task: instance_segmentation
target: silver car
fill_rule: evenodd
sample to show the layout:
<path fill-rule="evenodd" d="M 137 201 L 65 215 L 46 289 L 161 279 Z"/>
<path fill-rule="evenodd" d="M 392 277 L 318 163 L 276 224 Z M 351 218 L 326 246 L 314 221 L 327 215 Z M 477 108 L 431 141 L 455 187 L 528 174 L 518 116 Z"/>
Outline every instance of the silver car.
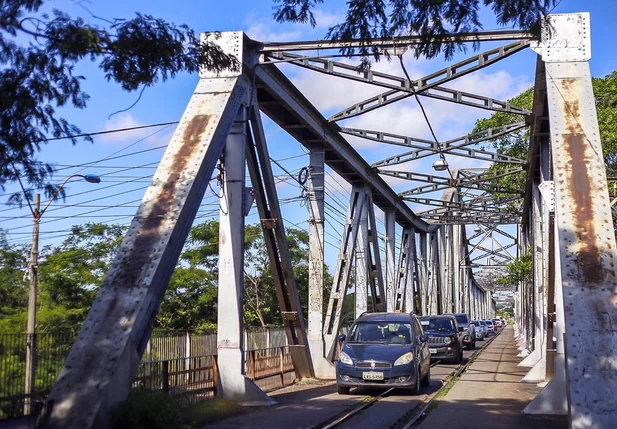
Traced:
<path fill-rule="evenodd" d="M 475 326 L 476 332 L 476 338 L 479 340 L 484 340 L 484 338 L 488 335 L 488 331 L 486 325 L 482 324 L 481 321 L 473 320 L 470 322 Z"/>

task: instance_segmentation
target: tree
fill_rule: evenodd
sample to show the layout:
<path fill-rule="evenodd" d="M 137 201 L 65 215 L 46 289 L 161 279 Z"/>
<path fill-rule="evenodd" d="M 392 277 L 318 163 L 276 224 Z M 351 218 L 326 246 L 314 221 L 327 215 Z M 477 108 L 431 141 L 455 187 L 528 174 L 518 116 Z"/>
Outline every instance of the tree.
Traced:
<path fill-rule="evenodd" d="M 28 283 L 25 278 L 25 271 L 28 264 L 27 250 L 23 247 L 11 246 L 6 239 L 6 233 L 0 229 L 0 318 L 6 317 L 14 314 L 23 308 L 27 306 L 28 296 Z"/>
<path fill-rule="evenodd" d="M 0 101 L 0 185 L 1 189 L 21 175 L 35 188 L 44 188 L 49 197 L 57 190 L 48 180 L 53 170 L 50 165 L 37 160 L 35 155 L 49 139 L 68 137 L 75 145 L 80 129 L 58 116 L 56 109 L 69 106 L 79 109 L 85 108 L 89 97 L 80 87 L 84 77 L 74 74 L 75 65 L 82 60 L 96 61 L 108 81 L 114 81 L 127 91 L 143 90 L 159 81 L 165 81 L 183 71 L 196 72 L 201 65 L 210 69 L 219 70 L 236 65 L 233 58 L 225 54 L 211 42 L 201 44 L 194 32 L 184 25 L 175 25 L 149 15 L 137 13 L 134 18 L 105 20 L 92 16 L 97 23 L 88 23 L 56 9 L 50 14 L 40 12 L 45 0 L 4 0 L 0 12 L 0 91 L 3 95 Z M 20 202 L 21 194 L 14 194 L 12 200 Z"/>
<path fill-rule="evenodd" d="M 602 78 L 593 78 L 592 80 L 605 165 L 609 176 L 617 174 L 617 70 Z M 499 153 L 525 160 L 528 158 L 530 132 L 528 127 L 490 141 L 490 145 Z M 497 198 L 524 193 L 526 171 L 491 181 L 490 183 L 498 188 L 498 191 L 493 193 Z M 497 112 L 486 118 L 478 120 L 472 132 L 479 132 L 491 128 L 511 125 L 522 120 L 520 116 L 507 113 Z M 533 106 L 533 88 L 530 88 L 508 101 L 513 105 L 531 110 Z M 509 164 L 501 164 L 495 163 L 488 171 L 497 173 L 511 167 Z M 512 210 L 520 210 L 521 201 L 516 204 L 511 204 L 507 207 Z"/>
<path fill-rule="evenodd" d="M 36 154 L 50 139 L 69 138 L 76 144 L 81 130 L 58 115 L 57 109 L 69 107 L 84 109 L 90 97 L 80 87 L 85 77 L 74 74 L 76 64 L 85 59 L 96 62 L 107 80 L 116 82 L 126 91 L 142 91 L 160 81 L 165 81 L 183 71 L 196 72 L 200 66 L 215 70 L 238 66 L 236 59 L 225 54 L 212 43 L 201 44 L 193 31 L 184 25 L 176 25 L 150 15 L 138 13 L 130 19 L 104 19 L 91 14 L 91 23 L 56 9 L 51 14 L 41 13 L 42 7 L 47 4 L 44 0 L 4 0 L 0 12 L 0 94 L 0 190 L 22 175 L 29 185 L 27 196 L 36 188 L 43 189 L 50 197 L 57 189 L 50 181 L 54 167 L 37 159 Z M 327 37 L 342 41 L 358 38 L 367 43 L 357 48 L 342 48 L 344 55 L 361 54 L 366 65 L 370 54 L 378 60 L 381 50 L 368 46 L 373 38 L 417 33 L 424 39 L 414 53 L 432 58 L 443 51 L 448 58 L 464 46 L 458 38 L 448 42 L 443 38 L 458 32 L 470 32 L 482 29 L 479 17 L 480 5 L 491 8 L 499 24 L 537 31 L 539 19 L 551 10 L 557 0 L 520 1 L 516 0 L 349 0 L 345 20 L 329 29 Z M 316 24 L 312 10 L 324 0 L 276 0 L 274 18 L 279 22 L 298 22 Z M 22 194 L 13 194 L 12 200 L 21 204 Z"/>
<path fill-rule="evenodd" d="M 515 286 L 521 283 L 526 284 L 530 284 L 533 279 L 533 262 L 532 257 L 533 253 L 533 249 L 529 248 L 523 256 L 516 258 L 513 262 L 506 265 L 506 274 L 496 279 L 496 284 L 504 286 Z"/>
<path fill-rule="evenodd" d="M 36 329 L 38 333 L 78 332 L 80 327 L 109 268 L 124 235 L 125 228 L 117 225 L 89 223 L 84 225 L 74 226 L 70 234 L 61 245 L 54 247 L 48 246 L 41 250 L 41 260 L 39 264 L 39 279 L 37 303 L 37 324 Z M 14 308 L 13 312 L 0 320 L 0 331 L 20 333 L 25 332 L 27 316 L 27 297 L 28 283 L 24 282 L 23 289 L 25 296 Z M 24 254 L 20 267 L 26 266 L 26 258 Z M 7 287 L 2 283 L 0 290 L 5 291 Z"/>

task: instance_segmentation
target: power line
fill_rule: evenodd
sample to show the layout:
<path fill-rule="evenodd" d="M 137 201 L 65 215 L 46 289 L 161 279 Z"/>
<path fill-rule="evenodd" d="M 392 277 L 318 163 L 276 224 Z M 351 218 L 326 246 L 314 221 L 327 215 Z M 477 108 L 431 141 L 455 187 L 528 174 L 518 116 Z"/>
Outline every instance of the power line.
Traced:
<path fill-rule="evenodd" d="M 99 131 L 88 133 L 83 133 L 79 134 L 60 137 L 49 138 L 41 141 L 55 141 L 69 139 L 102 135 L 123 132 L 131 131 L 150 128 L 163 126 L 167 126 L 174 125 L 179 123 L 179 121 L 171 121 L 169 122 L 143 125 L 139 126 Z"/>

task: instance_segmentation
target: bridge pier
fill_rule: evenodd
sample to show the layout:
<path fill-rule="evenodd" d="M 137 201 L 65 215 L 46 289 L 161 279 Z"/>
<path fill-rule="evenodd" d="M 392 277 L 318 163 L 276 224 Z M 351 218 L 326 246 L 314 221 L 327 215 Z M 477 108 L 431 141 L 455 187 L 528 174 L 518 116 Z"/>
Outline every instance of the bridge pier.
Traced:
<path fill-rule="evenodd" d="M 310 149 L 309 167 L 310 171 L 308 184 L 309 188 L 309 276 L 308 319 L 308 338 L 315 374 L 319 378 L 335 378 L 334 366 L 325 357 L 324 339 L 322 333 L 323 327 L 324 253 L 324 210 L 325 156 L 324 147 Z"/>
<path fill-rule="evenodd" d="M 359 214 L 360 218 L 359 230 L 356 238 L 357 242 L 355 253 L 355 318 L 357 318 L 363 313 L 368 311 L 369 267 L 370 262 L 369 247 L 369 237 L 368 206 L 371 200 L 368 196 L 368 191 L 363 185 L 359 191 L 365 203 L 364 203 Z"/>
<path fill-rule="evenodd" d="M 271 399 L 251 380 L 245 377 L 244 340 L 243 330 L 244 274 L 244 231 L 246 208 L 245 197 L 247 126 L 248 117 L 246 106 L 242 106 L 227 137 L 223 157 L 224 176 L 222 191 L 226 197 L 220 199 L 219 250 L 217 333 L 218 367 L 219 378 L 217 391 L 218 397 L 236 401 L 244 405 L 271 405 L 277 403 Z"/>

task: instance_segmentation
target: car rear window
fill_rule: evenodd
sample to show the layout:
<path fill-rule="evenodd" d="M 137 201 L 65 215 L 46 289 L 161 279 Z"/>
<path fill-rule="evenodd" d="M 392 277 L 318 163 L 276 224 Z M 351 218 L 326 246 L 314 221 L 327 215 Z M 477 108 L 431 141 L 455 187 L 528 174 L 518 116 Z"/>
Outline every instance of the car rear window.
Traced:
<path fill-rule="evenodd" d="M 411 328 L 411 324 L 402 322 L 376 322 L 369 321 L 365 322 L 357 322 L 352 328 L 349 334 L 347 343 L 372 343 L 395 344 L 411 344 L 412 339 Z"/>
<path fill-rule="evenodd" d="M 425 332 L 451 331 L 454 330 L 452 319 L 446 318 L 431 318 L 427 319 L 420 320 Z"/>
<path fill-rule="evenodd" d="M 467 324 L 468 322 L 467 316 L 463 315 L 456 315 L 455 317 L 458 323 L 461 324 Z"/>

